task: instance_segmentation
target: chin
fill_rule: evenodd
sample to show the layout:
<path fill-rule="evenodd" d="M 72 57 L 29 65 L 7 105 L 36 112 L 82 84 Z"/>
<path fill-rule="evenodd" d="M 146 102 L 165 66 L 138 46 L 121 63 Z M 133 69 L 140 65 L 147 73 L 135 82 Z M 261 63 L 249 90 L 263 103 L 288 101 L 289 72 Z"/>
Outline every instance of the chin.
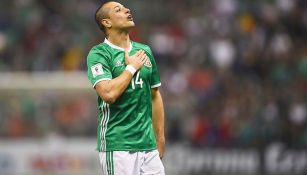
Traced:
<path fill-rule="evenodd" d="M 129 29 L 130 29 L 135 27 L 134 23 L 133 25 L 129 25 L 124 28 Z"/>
<path fill-rule="evenodd" d="M 128 22 L 130 23 L 125 23 L 127 24 L 122 27 L 124 29 L 128 29 L 128 30 L 134 27 L 135 27 L 135 23 L 132 21 Z"/>
<path fill-rule="evenodd" d="M 132 20 L 129 25 L 131 26 L 129 27 L 135 27 L 135 24 Z"/>

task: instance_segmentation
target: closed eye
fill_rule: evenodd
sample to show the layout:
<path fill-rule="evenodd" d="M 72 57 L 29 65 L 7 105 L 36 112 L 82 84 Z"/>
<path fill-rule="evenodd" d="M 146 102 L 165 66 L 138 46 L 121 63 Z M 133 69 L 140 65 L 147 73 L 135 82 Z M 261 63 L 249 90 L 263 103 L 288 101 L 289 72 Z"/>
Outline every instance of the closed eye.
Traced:
<path fill-rule="evenodd" d="M 115 6 L 114 9 L 115 7 L 115 12 L 120 12 L 122 8 L 119 6 Z"/>

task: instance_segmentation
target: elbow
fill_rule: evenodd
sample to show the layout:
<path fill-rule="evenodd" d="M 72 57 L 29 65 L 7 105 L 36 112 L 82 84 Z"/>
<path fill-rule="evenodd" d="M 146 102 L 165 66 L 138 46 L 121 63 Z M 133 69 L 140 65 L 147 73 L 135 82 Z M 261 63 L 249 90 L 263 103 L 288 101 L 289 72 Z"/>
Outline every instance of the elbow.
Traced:
<path fill-rule="evenodd" d="M 105 96 L 102 96 L 103 101 L 104 101 L 109 104 L 111 104 L 115 103 L 117 99 L 116 96 L 110 93 L 107 94 L 103 95 Z"/>
<path fill-rule="evenodd" d="M 109 104 L 112 104 L 116 102 L 114 101 L 116 101 L 118 97 L 117 93 L 113 90 L 112 90 L 109 88 L 103 88 L 103 86 L 100 86 L 96 87 L 96 90 L 99 95 L 102 99 L 103 101 Z"/>
<path fill-rule="evenodd" d="M 111 104 L 115 103 L 116 99 L 114 98 L 106 98 L 108 99 L 103 99 L 106 103 Z"/>

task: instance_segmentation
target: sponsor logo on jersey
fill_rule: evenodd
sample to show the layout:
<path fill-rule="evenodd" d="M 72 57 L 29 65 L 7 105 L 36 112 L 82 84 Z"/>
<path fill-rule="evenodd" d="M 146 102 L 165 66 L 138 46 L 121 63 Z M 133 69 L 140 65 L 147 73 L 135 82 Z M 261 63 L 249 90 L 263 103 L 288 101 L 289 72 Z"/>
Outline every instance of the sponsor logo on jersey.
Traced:
<path fill-rule="evenodd" d="M 99 75 L 102 75 L 104 73 L 103 70 L 102 66 L 99 62 L 98 64 L 93 65 L 91 68 L 92 73 L 94 78 Z"/>
<path fill-rule="evenodd" d="M 118 60 L 115 65 L 115 67 L 119 67 L 125 65 L 119 60 Z"/>
<path fill-rule="evenodd" d="M 152 65 L 149 58 L 147 56 L 147 58 L 144 64 L 146 67 L 152 67 Z"/>

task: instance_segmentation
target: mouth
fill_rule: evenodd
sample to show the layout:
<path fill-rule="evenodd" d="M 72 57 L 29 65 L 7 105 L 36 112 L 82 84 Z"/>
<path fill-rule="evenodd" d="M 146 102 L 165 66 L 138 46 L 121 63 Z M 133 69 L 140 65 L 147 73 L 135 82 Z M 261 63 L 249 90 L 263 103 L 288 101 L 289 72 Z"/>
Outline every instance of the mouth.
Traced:
<path fill-rule="evenodd" d="M 130 15 L 129 14 L 127 18 L 129 21 L 133 21 L 133 18 L 131 14 Z"/>

